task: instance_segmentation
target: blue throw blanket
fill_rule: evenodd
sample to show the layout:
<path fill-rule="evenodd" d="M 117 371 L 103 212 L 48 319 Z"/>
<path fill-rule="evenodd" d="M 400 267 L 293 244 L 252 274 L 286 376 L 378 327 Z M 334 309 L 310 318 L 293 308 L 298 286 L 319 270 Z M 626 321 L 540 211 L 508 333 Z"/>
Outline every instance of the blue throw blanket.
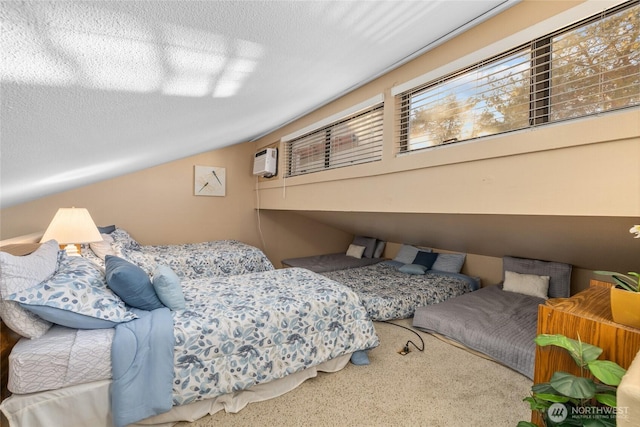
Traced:
<path fill-rule="evenodd" d="M 122 427 L 145 418 L 165 412 L 172 408 L 173 357 L 174 341 L 172 314 L 168 308 L 160 308 L 150 312 L 134 309 L 139 318 L 126 323 L 117 324 L 112 347 L 112 361 L 111 410 L 115 427 Z"/>

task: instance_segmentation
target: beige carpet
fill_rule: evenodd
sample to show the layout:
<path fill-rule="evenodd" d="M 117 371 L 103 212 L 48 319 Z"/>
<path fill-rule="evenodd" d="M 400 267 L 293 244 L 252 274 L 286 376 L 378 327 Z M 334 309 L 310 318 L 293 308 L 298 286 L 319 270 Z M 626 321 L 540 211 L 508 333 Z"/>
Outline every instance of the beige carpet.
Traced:
<path fill-rule="evenodd" d="M 512 370 L 444 342 L 428 334 L 421 333 L 426 347 L 424 353 L 414 350 L 403 357 L 396 352 L 410 339 L 420 346 L 419 338 L 412 333 L 396 326 L 377 322 L 376 329 L 380 338 L 380 346 L 369 352 L 370 365 L 360 367 L 349 363 L 340 373 L 324 373 L 303 383 L 300 387 L 275 399 L 251 404 L 235 415 L 221 411 L 192 423 L 178 423 L 178 427 L 263 426 L 386 426 L 399 425 L 442 427 L 448 426 L 499 427 L 513 427 L 521 420 L 530 420 L 529 405 L 521 400 L 530 393 L 531 381 Z M 411 326 L 411 320 L 396 321 L 405 326 Z"/>

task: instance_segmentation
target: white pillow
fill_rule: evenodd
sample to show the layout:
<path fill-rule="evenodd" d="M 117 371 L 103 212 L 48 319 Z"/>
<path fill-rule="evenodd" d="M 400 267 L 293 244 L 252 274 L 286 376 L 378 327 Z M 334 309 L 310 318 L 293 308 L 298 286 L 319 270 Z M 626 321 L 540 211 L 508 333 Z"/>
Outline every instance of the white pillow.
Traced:
<path fill-rule="evenodd" d="M 522 274 L 510 271 L 505 271 L 505 278 L 503 286 L 503 290 L 541 298 L 548 299 L 548 290 L 550 277 L 527 274 Z"/>
<path fill-rule="evenodd" d="M 50 278 L 55 272 L 57 267 L 59 247 L 57 241 L 51 240 L 41 245 L 37 250 L 27 256 L 14 256 L 4 252 L 0 252 L 0 269 L 2 273 L 0 277 L 0 316 L 9 328 L 21 335 L 28 338 L 37 338 L 43 335 L 51 327 L 51 323 L 43 319 L 21 307 L 17 302 L 6 300 L 8 296 L 21 290 L 28 289 Z"/>
<path fill-rule="evenodd" d="M 350 256 L 356 258 L 362 258 L 364 252 L 366 248 L 363 246 L 356 245 L 351 243 L 346 253 L 347 256 Z"/>
<path fill-rule="evenodd" d="M 100 259 L 104 260 L 106 255 L 116 255 L 115 251 L 113 250 L 111 245 L 114 241 L 114 238 L 109 234 L 100 234 L 103 239 L 102 241 L 90 243 L 90 248 Z"/>

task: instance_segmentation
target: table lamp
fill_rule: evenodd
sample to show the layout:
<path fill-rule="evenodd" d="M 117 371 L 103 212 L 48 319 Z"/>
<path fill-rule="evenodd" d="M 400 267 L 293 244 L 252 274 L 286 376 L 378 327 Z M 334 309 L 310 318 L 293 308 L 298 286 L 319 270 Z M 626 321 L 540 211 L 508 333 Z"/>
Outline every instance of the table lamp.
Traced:
<path fill-rule="evenodd" d="M 98 229 L 86 208 L 71 208 L 60 208 L 55 215 L 44 234 L 41 240 L 43 242 L 53 239 L 59 243 L 61 248 L 65 249 L 68 255 L 75 256 L 80 256 L 80 244 L 101 241 L 102 238 Z"/>

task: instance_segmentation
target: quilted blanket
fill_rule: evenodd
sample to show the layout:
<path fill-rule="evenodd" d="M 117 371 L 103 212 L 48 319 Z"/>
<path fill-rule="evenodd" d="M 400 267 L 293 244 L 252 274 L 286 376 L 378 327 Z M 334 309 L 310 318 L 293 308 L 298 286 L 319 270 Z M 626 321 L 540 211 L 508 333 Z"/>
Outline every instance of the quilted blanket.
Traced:
<path fill-rule="evenodd" d="M 136 264 L 151 274 L 157 265 L 169 265 L 180 278 L 198 278 L 235 275 L 265 271 L 274 269 L 273 265 L 263 252 L 258 248 L 236 240 L 223 240 L 175 245 L 141 245 L 130 236 L 125 230 L 117 229 L 111 234 L 114 240 L 112 247 L 116 255 Z"/>
<path fill-rule="evenodd" d="M 176 349 L 174 353 L 176 370 L 173 388 L 174 405 L 184 404 L 197 400 L 245 389 L 254 385 L 271 381 L 345 354 L 376 347 L 379 343 L 374 327 L 358 297 L 354 292 L 336 282 L 305 269 L 291 268 L 231 277 L 186 281 L 183 288 L 188 310 L 173 312 Z"/>
<path fill-rule="evenodd" d="M 173 379 L 171 386 L 172 405 L 181 405 L 246 389 L 255 385 L 272 381 L 343 355 L 376 347 L 379 343 L 374 327 L 357 295 L 345 286 L 305 269 L 291 268 L 235 276 L 184 280 L 182 284 L 187 307 L 183 310 L 171 312 L 173 324 Z M 134 386 L 127 380 L 128 388 L 135 390 L 144 389 L 144 385 Z M 128 399 L 123 394 L 119 402 L 139 402 L 139 399 Z M 146 338 L 141 336 L 132 341 L 145 342 Z M 148 375 L 140 375 L 140 381 L 144 382 Z M 130 328 L 136 333 L 145 328 Z M 112 388 L 112 395 L 121 391 Z"/>
<path fill-rule="evenodd" d="M 386 261 L 375 265 L 321 273 L 325 276 L 349 287 L 358 294 L 372 319 L 378 321 L 412 317 L 416 308 L 441 302 L 477 289 L 477 284 L 471 277 L 461 274 L 438 272 L 430 270 L 423 275 L 413 275 L 404 273 L 398 270 L 396 266 Z"/>

